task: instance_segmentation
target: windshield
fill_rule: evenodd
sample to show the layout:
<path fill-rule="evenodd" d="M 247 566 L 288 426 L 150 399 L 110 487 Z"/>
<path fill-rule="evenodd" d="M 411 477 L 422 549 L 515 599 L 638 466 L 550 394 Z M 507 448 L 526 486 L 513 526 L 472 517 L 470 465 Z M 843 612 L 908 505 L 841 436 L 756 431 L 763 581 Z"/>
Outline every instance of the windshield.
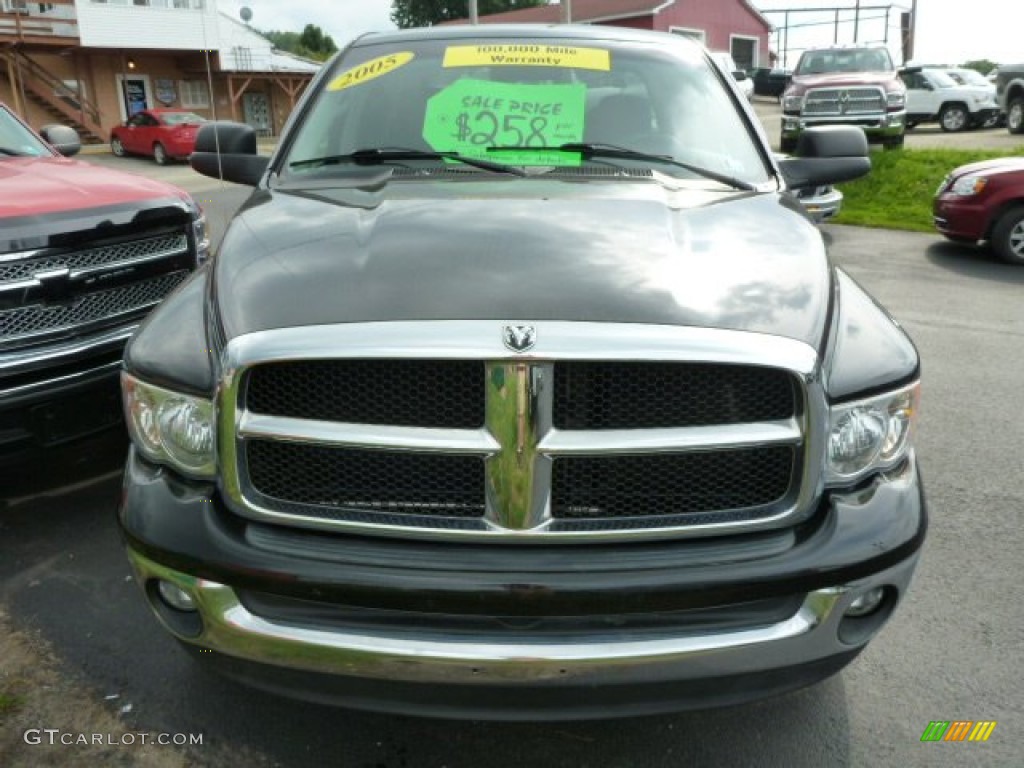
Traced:
<path fill-rule="evenodd" d="M 929 71 L 929 76 L 934 85 L 940 88 L 950 88 L 957 87 L 957 82 L 944 72 L 940 71 Z"/>
<path fill-rule="evenodd" d="M 859 49 L 840 49 L 806 51 L 801 57 L 793 75 L 799 76 L 832 73 L 889 72 L 895 70 L 888 52 L 885 48 Z"/>
<path fill-rule="evenodd" d="M 197 124 L 206 122 L 206 119 L 194 113 L 188 112 L 164 112 L 161 116 L 164 123 L 168 125 Z"/>
<path fill-rule="evenodd" d="M 629 45 L 601 40 L 507 40 L 490 37 L 484 46 L 464 39 L 380 44 L 352 49 L 328 74 L 281 165 L 281 173 L 291 181 L 305 174 L 346 173 L 351 163 L 373 159 L 419 168 L 455 163 L 457 158 L 436 156 L 442 152 L 520 167 L 586 166 L 644 168 L 690 180 L 701 176 L 669 161 L 682 162 L 754 184 L 770 179 L 763 154 L 726 88 L 699 48 L 682 41 L 659 45 Z M 580 145 L 632 150 L 645 156 L 582 151 Z M 366 155 L 366 150 L 389 150 L 387 154 Z M 480 168 L 461 166 L 463 173 L 480 172 Z M 715 183 L 704 176 L 702 184 Z"/>
<path fill-rule="evenodd" d="M 979 85 L 988 86 L 990 84 L 986 77 L 977 71 L 968 69 L 949 71 L 948 74 L 962 84 L 969 85 Z"/>
<path fill-rule="evenodd" d="M 51 151 L 30 131 L 5 108 L 0 105 L 0 160 L 6 157 L 15 156 L 52 156 Z"/>

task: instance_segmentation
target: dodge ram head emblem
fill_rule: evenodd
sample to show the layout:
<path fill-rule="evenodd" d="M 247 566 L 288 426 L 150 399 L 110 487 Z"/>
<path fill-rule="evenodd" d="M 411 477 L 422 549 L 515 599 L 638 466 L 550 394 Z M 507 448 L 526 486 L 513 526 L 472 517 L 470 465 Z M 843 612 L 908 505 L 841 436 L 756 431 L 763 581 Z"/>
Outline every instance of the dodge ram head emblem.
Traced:
<path fill-rule="evenodd" d="M 841 114 L 846 114 L 849 108 L 851 99 L 849 91 L 840 91 L 839 98 L 839 108 Z"/>
<path fill-rule="evenodd" d="M 518 353 L 522 353 L 532 349 L 536 342 L 537 333 L 535 327 L 530 325 L 507 325 L 503 327 L 503 340 L 506 347 L 511 350 Z"/>

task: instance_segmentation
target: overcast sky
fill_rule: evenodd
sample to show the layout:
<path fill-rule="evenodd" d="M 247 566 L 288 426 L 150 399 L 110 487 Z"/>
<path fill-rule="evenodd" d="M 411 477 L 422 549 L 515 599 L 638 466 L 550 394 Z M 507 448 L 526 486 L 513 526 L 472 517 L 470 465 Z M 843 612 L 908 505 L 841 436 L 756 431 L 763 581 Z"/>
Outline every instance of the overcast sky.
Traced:
<path fill-rule="evenodd" d="M 915 59 L 925 63 L 961 63 L 965 60 L 987 58 L 1003 64 L 1024 60 L 1024 44 L 1021 31 L 1024 23 L 1024 4 L 1019 0 L 918 0 L 917 42 Z M 389 17 L 392 0 L 219 0 L 218 8 L 236 17 L 241 7 L 246 4 L 253 12 L 252 24 L 255 28 L 300 31 L 308 23 L 318 24 L 340 46 L 361 32 L 394 28 Z M 856 0 L 752 0 L 760 10 L 807 7 L 853 7 Z M 832 43 L 833 27 L 829 24 L 790 31 L 790 48 Z M 861 40 L 880 41 L 885 37 L 884 12 L 862 10 Z M 888 35 L 894 54 L 898 56 L 899 35 L 898 26 L 899 10 L 908 9 L 912 0 L 902 0 L 902 5 L 894 5 Z M 790 24 L 831 21 L 835 14 L 792 14 Z M 840 26 L 839 42 L 853 42 L 852 12 L 843 12 L 842 18 L 850 20 Z M 861 6 L 885 6 L 888 0 L 861 0 Z M 768 14 L 768 19 L 778 26 L 783 24 L 780 14 Z"/>

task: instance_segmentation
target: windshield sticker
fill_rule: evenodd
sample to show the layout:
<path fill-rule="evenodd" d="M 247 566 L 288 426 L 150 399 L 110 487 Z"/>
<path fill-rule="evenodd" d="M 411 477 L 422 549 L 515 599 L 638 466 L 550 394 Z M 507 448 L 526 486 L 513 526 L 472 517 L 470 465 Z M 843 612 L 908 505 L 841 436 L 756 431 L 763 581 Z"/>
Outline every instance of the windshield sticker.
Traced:
<path fill-rule="evenodd" d="M 506 45 L 493 45 L 450 46 L 446 49 L 443 64 L 444 68 L 475 66 L 536 66 L 585 69 L 601 71 L 610 71 L 611 67 L 610 51 L 601 49 L 542 45 Z"/>
<path fill-rule="evenodd" d="M 352 68 L 337 76 L 328 86 L 327 91 L 340 91 L 369 81 L 389 73 L 408 63 L 415 58 L 415 54 L 411 52 L 400 52 L 376 58 Z"/>
<path fill-rule="evenodd" d="M 435 151 L 456 151 L 462 154 L 489 158 L 497 162 L 528 165 L 577 166 L 583 162 L 580 153 L 538 149 L 581 142 L 583 137 L 586 96 L 586 84 L 517 84 L 465 78 L 449 85 L 428 100 L 422 136 Z M 489 152 L 490 147 L 522 150 Z"/>

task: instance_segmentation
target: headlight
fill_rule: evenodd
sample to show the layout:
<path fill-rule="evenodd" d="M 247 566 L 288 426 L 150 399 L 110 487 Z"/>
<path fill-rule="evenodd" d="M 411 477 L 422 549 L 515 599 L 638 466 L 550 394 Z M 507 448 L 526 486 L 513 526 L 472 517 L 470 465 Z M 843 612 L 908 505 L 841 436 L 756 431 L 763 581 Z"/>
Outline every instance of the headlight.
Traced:
<path fill-rule="evenodd" d="M 130 435 L 135 445 L 144 456 L 152 461 L 170 466 L 187 475 L 204 478 L 213 478 L 216 469 L 215 454 L 215 428 L 213 403 L 209 400 L 179 393 L 145 383 L 127 373 L 122 373 L 121 380 L 126 419 Z"/>
<path fill-rule="evenodd" d="M 789 112 L 797 112 L 801 111 L 803 104 L 803 96 L 799 95 L 785 95 L 783 101 L 783 110 Z"/>
<path fill-rule="evenodd" d="M 827 444 L 827 461 L 826 482 L 833 485 L 850 483 L 871 472 L 891 468 L 903 460 L 910 450 L 919 406 L 920 384 L 916 383 L 894 393 L 832 407 L 830 411 L 830 429 Z"/>
<path fill-rule="evenodd" d="M 951 193 L 961 196 L 969 196 L 979 194 L 985 187 L 987 183 L 987 178 L 982 176 L 968 175 L 960 178 L 955 181 L 950 189 Z"/>
<path fill-rule="evenodd" d="M 197 213 L 196 217 L 193 221 L 193 232 L 197 249 L 197 265 L 201 265 L 209 258 L 211 242 L 209 235 L 207 218 L 205 213 L 201 208 L 197 207 Z"/>
<path fill-rule="evenodd" d="M 188 196 L 186 201 L 192 213 L 192 232 L 196 246 L 196 266 L 202 265 L 209 258 L 211 242 L 209 236 L 208 223 L 205 213 L 201 206 L 196 203 L 194 199 Z"/>
<path fill-rule="evenodd" d="M 891 109 L 899 109 L 905 107 L 905 93 L 901 92 L 889 92 L 887 95 L 887 106 Z"/>

